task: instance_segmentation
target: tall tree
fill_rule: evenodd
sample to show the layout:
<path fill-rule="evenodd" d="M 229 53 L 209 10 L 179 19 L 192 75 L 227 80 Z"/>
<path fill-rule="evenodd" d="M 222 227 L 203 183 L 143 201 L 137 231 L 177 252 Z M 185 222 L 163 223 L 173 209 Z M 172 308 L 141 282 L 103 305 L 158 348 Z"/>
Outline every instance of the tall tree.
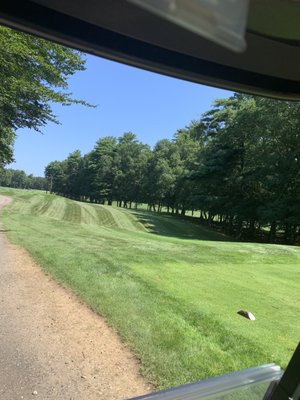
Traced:
<path fill-rule="evenodd" d="M 197 124 L 194 120 L 190 125 L 183 129 L 178 130 L 175 134 L 173 140 L 177 150 L 177 155 L 172 166 L 176 181 L 174 191 L 174 197 L 177 208 L 181 208 L 181 214 L 184 215 L 187 209 L 193 210 L 198 208 L 193 200 L 194 186 L 194 181 L 189 178 L 192 172 L 198 167 L 200 154 L 203 146 L 203 127 L 201 123 Z"/>
<path fill-rule="evenodd" d="M 118 168 L 115 185 L 116 197 L 120 204 L 122 201 L 124 207 L 131 207 L 133 202 L 137 203 L 142 201 L 143 191 L 143 182 L 145 175 L 145 171 L 150 152 L 150 149 L 148 145 L 143 144 L 137 140 L 136 135 L 131 132 L 125 132 L 122 137 L 119 137 L 117 146 Z"/>
<path fill-rule="evenodd" d="M 175 206 L 175 193 L 176 177 L 174 169 L 178 162 L 178 154 L 176 144 L 166 139 L 162 139 L 156 143 L 148 163 L 147 175 L 145 179 L 146 181 L 146 194 L 150 208 L 156 210 L 156 204 L 158 207 L 158 211 L 164 206 L 171 208 L 174 212 Z"/>
<path fill-rule="evenodd" d="M 82 192 L 82 180 L 81 178 L 82 174 L 83 160 L 81 156 L 81 153 L 78 149 L 70 154 L 64 162 L 65 180 L 65 194 L 75 199 L 79 199 Z"/>
<path fill-rule="evenodd" d="M 88 192 L 87 194 L 92 201 L 98 201 L 103 202 L 107 201 L 110 205 L 114 196 L 115 181 L 118 167 L 117 154 L 117 141 L 115 137 L 107 136 L 98 140 L 93 150 L 87 155 L 85 160 L 86 170 L 85 172 L 86 176 L 86 188 Z"/>
<path fill-rule="evenodd" d="M 45 169 L 45 176 L 48 182 L 48 189 L 51 193 L 55 193 L 64 195 L 67 194 L 66 191 L 66 162 L 64 161 L 53 161 L 48 164 Z"/>

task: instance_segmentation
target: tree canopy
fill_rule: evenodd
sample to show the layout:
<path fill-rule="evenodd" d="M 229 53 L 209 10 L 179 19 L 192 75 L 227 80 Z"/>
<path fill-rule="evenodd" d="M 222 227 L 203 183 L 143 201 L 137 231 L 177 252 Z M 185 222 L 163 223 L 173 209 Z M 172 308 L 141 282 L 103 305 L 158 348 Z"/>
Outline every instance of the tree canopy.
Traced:
<path fill-rule="evenodd" d="M 80 104 L 88 105 L 85 101 L 73 99 L 71 93 L 68 93 L 68 78 L 77 71 L 84 70 L 85 61 L 80 52 L 44 40 L 39 38 L 10 29 L 0 25 L 0 115 L 0 166 L 13 161 L 13 145 L 17 128 L 29 128 L 39 131 L 48 121 L 59 123 L 52 110 L 51 103 L 59 103 L 63 105 Z"/>

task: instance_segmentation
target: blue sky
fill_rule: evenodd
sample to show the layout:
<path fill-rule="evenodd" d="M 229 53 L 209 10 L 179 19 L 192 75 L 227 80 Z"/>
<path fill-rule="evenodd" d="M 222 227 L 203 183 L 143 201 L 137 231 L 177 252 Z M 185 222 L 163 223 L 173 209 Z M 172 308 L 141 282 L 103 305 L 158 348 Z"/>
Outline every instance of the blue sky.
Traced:
<path fill-rule="evenodd" d="M 117 137 L 128 131 L 134 132 L 139 140 L 152 146 L 161 138 L 172 138 L 176 130 L 188 125 L 191 121 L 199 118 L 203 112 L 208 110 L 215 99 L 230 96 L 230 92 L 159 75 L 103 59 L 88 55 L 85 71 L 76 73 L 69 81 L 69 88 L 75 98 L 83 99 L 93 104 L 98 104 L 97 108 L 88 108 L 78 105 L 67 107 L 54 105 L 54 111 L 62 125 L 50 123 L 42 129 L 43 134 L 24 129 L 18 131 L 18 137 L 15 143 L 15 162 L 7 167 L 23 170 L 36 176 L 43 176 L 45 166 L 52 161 L 65 159 L 70 152 L 79 149 L 84 154 L 92 150 L 97 140 L 101 137 L 109 135 Z"/>

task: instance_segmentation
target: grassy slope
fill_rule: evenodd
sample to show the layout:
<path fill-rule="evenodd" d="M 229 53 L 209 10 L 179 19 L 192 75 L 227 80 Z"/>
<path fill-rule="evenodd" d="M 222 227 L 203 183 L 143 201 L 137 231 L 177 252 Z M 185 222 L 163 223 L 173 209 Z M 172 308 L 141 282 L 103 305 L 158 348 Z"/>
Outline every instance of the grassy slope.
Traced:
<path fill-rule="evenodd" d="M 2 189 L 0 193 L 12 195 L 16 201 L 3 212 L 5 226 L 11 239 L 27 248 L 40 263 L 62 283 L 70 287 L 115 327 L 141 360 L 144 373 L 162 387 L 170 386 L 268 362 L 275 362 L 285 366 L 300 336 L 299 312 L 300 308 L 300 249 L 295 247 L 225 242 L 221 236 L 190 223 L 170 217 L 163 217 L 144 212 L 132 212 L 111 207 L 74 202 L 66 199 L 31 191 L 6 190 Z M 240 308 L 249 309 L 258 318 L 254 323 L 235 314 Z"/>

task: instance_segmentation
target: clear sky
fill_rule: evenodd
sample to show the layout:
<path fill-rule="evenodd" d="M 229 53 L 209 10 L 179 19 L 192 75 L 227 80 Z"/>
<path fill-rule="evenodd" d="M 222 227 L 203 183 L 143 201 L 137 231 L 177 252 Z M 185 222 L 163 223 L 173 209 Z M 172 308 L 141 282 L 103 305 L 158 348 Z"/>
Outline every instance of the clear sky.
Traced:
<path fill-rule="evenodd" d="M 152 146 L 161 138 L 172 138 L 176 130 L 188 125 L 191 121 L 199 118 L 203 112 L 208 110 L 215 99 L 230 96 L 230 92 L 184 81 L 160 75 L 88 55 L 85 71 L 76 73 L 69 81 L 69 87 L 74 97 L 99 106 L 95 109 L 77 105 L 66 107 L 54 105 L 53 109 L 62 125 L 50 123 L 42 129 L 43 134 L 25 129 L 17 131 L 18 136 L 15 145 L 15 163 L 9 165 L 8 168 L 21 169 L 36 176 L 43 176 L 45 166 L 51 161 L 64 159 L 73 151 L 79 149 L 84 154 L 92 150 L 97 140 L 101 137 L 109 135 L 118 137 L 128 131 L 134 132 L 139 140 Z"/>

